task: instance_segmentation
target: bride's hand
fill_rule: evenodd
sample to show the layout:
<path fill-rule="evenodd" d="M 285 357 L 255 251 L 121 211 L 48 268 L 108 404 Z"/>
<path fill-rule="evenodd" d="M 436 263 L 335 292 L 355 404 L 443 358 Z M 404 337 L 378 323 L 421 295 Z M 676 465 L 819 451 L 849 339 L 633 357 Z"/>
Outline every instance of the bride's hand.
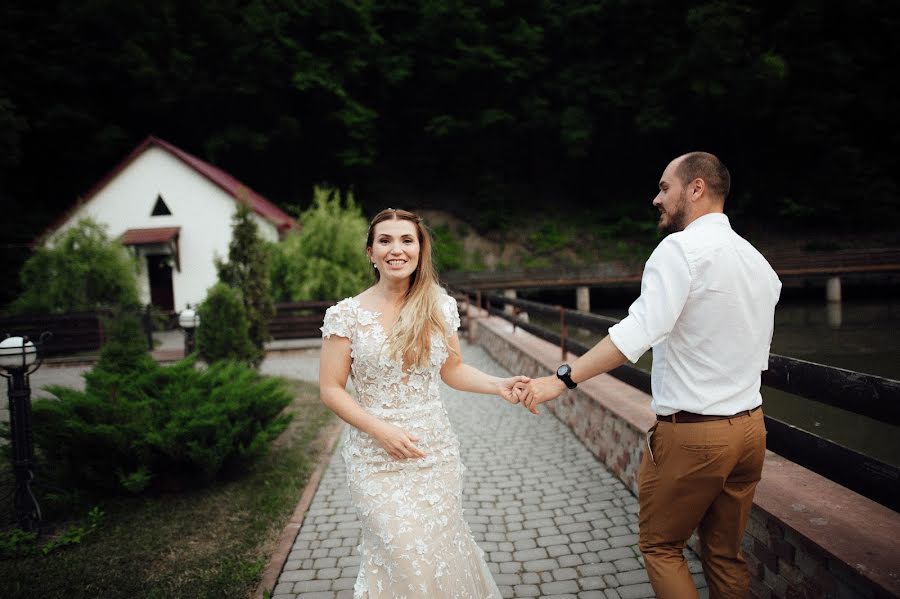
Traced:
<path fill-rule="evenodd" d="M 518 404 L 520 401 L 520 396 L 524 394 L 525 386 L 531 379 L 526 376 L 520 375 L 499 380 L 497 394 L 507 401 L 513 404 Z"/>
<path fill-rule="evenodd" d="M 394 425 L 382 421 L 372 435 L 381 447 L 392 457 L 396 459 L 410 459 L 423 458 L 427 455 L 416 447 L 415 442 L 419 441 L 415 435 L 409 434 L 402 429 Z"/>

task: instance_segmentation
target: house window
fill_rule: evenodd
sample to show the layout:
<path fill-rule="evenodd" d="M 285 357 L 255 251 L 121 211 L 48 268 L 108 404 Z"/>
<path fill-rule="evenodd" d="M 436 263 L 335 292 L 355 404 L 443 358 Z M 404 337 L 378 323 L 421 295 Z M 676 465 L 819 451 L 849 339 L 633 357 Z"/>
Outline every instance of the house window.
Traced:
<path fill-rule="evenodd" d="M 157 199 L 151 214 L 152 216 L 167 215 L 171 215 L 171 212 L 166 204 L 163 199 L 161 195 L 158 195 Z"/>

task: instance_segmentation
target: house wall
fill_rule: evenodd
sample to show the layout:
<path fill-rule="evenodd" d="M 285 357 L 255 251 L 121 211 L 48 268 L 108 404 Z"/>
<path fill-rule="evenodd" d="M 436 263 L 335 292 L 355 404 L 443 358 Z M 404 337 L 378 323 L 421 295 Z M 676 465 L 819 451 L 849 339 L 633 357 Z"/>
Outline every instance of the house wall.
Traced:
<path fill-rule="evenodd" d="M 226 258 L 231 237 L 231 220 L 238 207 L 233 197 L 163 149 L 150 146 L 76 211 L 57 231 L 64 231 L 86 216 L 107 225 L 109 235 L 115 239 L 131 228 L 180 227 L 180 271 L 173 269 L 173 281 L 175 309 L 181 311 L 188 303 L 195 305 L 204 299 L 207 289 L 217 281 L 214 257 Z M 261 237 L 269 241 L 278 241 L 278 232 L 273 224 L 254 213 Z M 142 259 L 139 286 L 142 303 L 150 301 L 146 267 L 146 260 Z M 171 215 L 150 216 L 159 194 L 170 210 Z"/>

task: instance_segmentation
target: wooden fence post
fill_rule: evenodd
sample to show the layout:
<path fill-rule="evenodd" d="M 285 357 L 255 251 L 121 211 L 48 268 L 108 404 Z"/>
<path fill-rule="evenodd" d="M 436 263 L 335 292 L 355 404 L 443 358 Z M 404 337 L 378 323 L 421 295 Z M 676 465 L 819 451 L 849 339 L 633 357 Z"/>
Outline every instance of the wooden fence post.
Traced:
<path fill-rule="evenodd" d="M 561 349 L 562 361 L 566 361 L 567 351 L 567 327 L 565 319 L 565 308 L 559 305 L 560 315 L 560 343 Z"/>
<path fill-rule="evenodd" d="M 148 303 L 142 316 L 142 322 L 148 345 L 148 350 L 151 351 L 154 349 L 153 337 L 152 333 L 153 331 L 152 312 L 152 305 Z"/>

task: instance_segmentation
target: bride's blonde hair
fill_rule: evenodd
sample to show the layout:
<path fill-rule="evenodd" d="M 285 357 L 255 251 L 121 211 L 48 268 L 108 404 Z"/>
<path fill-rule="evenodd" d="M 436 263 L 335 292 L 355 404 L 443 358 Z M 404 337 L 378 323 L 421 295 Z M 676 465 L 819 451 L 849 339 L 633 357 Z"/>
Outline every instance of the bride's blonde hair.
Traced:
<path fill-rule="evenodd" d="M 366 245 L 367 250 L 373 247 L 376 224 L 390 220 L 405 220 L 414 224 L 420 248 L 418 265 L 410 277 L 410 285 L 405 297 L 398 319 L 392 330 L 387 344 L 392 355 L 403 357 L 404 367 L 419 366 L 426 366 L 430 358 L 431 340 L 433 334 L 440 335 L 449 349 L 448 328 L 440 306 L 441 288 L 433 265 L 431 236 L 418 215 L 408 211 L 389 208 L 381 211 L 372 219 L 368 231 Z M 376 284 L 380 279 L 380 272 L 375 268 L 374 273 Z"/>

